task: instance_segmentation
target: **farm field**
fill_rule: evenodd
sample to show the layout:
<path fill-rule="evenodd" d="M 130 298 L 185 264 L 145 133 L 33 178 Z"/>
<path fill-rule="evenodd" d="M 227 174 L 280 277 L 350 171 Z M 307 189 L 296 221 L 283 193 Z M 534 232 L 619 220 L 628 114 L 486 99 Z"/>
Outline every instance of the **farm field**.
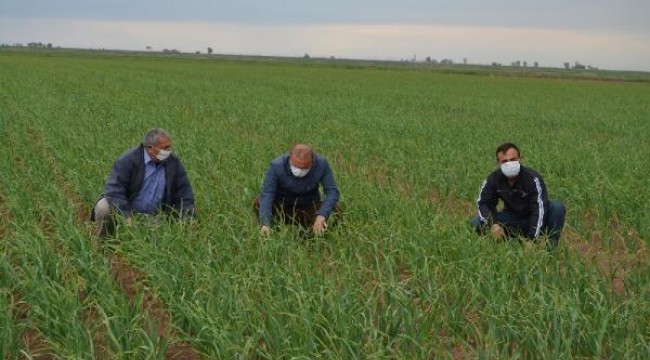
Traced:
<path fill-rule="evenodd" d="M 587 358 L 646 359 L 650 357 L 650 177 L 650 85 L 646 82 L 603 81 L 453 73 L 426 69 L 342 66 L 302 63 L 0 51 L 0 358 L 224 358 L 402 358 L 406 359 L 525 358 Z M 101 242 L 91 236 L 90 209 L 101 194 L 113 161 L 124 151 L 138 144 L 147 130 L 155 125 L 169 130 L 193 185 L 199 215 L 197 224 L 174 223 L 121 225 L 113 238 Z M 514 141 L 522 150 L 523 162 L 542 173 L 551 196 L 567 204 L 567 225 L 557 252 L 548 252 L 543 244 L 498 243 L 476 235 L 468 224 L 482 180 L 495 167 L 494 148 L 506 141 Z M 321 238 L 302 238 L 294 228 L 279 226 L 267 240 L 259 236 L 252 205 L 269 162 L 295 142 L 309 142 L 330 161 L 340 189 L 344 220 Z"/>

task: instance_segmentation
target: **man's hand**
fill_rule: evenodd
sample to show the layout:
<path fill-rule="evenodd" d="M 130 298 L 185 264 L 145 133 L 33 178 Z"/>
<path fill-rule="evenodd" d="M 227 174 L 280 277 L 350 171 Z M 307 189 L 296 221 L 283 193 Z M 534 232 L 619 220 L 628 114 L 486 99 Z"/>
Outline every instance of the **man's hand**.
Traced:
<path fill-rule="evenodd" d="M 319 236 L 323 235 L 327 227 L 326 219 L 323 215 L 318 215 L 313 225 L 313 230 L 315 235 Z"/>
<path fill-rule="evenodd" d="M 263 237 L 267 237 L 269 236 L 271 231 L 269 226 L 265 225 L 262 225 L 260 228 L 260 235 L 265 236 Z"/>
<path fill-rule="evenodd" d="M 495 223 L 491 228 L 491 232 L 494 238 L 500 240 L 502 240 L 506 238 L 506 236 L 504 228 L 499 224 L 497 224 Z"/>

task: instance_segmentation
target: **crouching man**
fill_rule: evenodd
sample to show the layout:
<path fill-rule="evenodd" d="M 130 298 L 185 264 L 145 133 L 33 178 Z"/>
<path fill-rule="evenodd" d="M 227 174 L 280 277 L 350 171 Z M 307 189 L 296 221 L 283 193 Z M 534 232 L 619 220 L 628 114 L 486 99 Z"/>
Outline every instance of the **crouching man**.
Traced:
<path fill-rule="evenodd" d="M 535 240 L 543 234 L 548 236 L 552 248 L 557 248 L 565 220 L 565 207 L 560 201 L 549 201 L 546 186 L 540 174 L 528 167 L 521 165 L 521 159 L 520 152 L 517 146 L 511 143 L 505 143 L 496 149 L 496 158 L 499 168 L 490 174 L 482 184 L 477 202 L 478 208 L 478 216 L 472 220 L 472 224 L 480 235 L 489 231 L 496 239 L 504 239 L 511 236 L 520 235 Z M 497 212 L 497 205 L 500 199 L 504 204 L 504 211 Z"/>
<path fill-rule="evenodd" d="M 326 230 L 328 217 L 334 212 L 338 213 L 337 205 L 340 194 L 331 169 L 328 163 L 321 155 L 315 153 L 310 145 L 302 144 L 296 144 L 286 153 L 272 160 L 268 169 L 265 174 L 260 195 L 255 201 L 255 206 L 258 212 L 260 232 L 263 236 L 269 236 L 274 218 L 279 219 L 288 224 L 296 224 L 306 229 L 310 228 L 317 235 L 322 235 Z M 323 202 L 318 186 L 322 186 L 326 199 Z"/>
<path fill-rule="evenodd" d="M 106 182 L 104 193 L 93 209 L 91 219 L 96 222 L 95 234 L 100 237 L 106 237 L 114 231 L 115 224 L 114 216 L 123 216 L 127 223 L 131 223 L 132 217 L 136 214 L 154 215 L 161 214 L 192 218 L 194 214 L 194 198 L 192 189 L 185 170 L 180 160 L 172 152 L 172 141 L 168 132 L 163 129 L 155 128 L 147 132 L 141 145 L 127 151 L 116 160 Z"/>

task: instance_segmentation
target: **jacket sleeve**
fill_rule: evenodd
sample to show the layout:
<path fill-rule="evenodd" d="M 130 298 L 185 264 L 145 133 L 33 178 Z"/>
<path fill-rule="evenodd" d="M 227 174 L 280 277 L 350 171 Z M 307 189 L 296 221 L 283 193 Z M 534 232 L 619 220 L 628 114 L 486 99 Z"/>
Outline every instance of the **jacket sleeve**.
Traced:
<path fill-rule="evenodd" d="M 542 179 L 537 176 L 533 178 L 533 185 L 531 190 L 530 211 L 531 214 L 529 220 L 531 225 L 528 232 L 527 237 L 532 238 L 537 238 L 540 234 L 541 230 L 543 226 L 546 209 L 548 208 L 548 202 L 546 188 Z"/>
<path fill-rule="evenodd" d="M 113 168 L 107 179 L 104 192 L 104 197 L 108 199 L 115 208 L 125 217 L 130 217 L 132 212 L 132 208 L 127 196 L 127 191 L 131 178 L 133 167 L 128 164 L 129 158 L 120 158 L 114 163 Z"/>
<path fill-rule="evenodd" d="M 276 195 L 278 183 L 278 177 L 271 164 L 265 174 L 260 194 L 259 215 L 259 224 L 268 226 L 272 225 L 272 208 Z"/>
<path fill-rule="evenodd" d="M 178 161 L 178 167 L 176 176 L 177 176 L 176 196 L 178 203 L 176 206 L 176 210 L 179 211 L 181 216 L 185 216 L 194 217 L 194 197 L 192 187 L 184 167 L 180 161 Z"/>
<path fill-rule="evenodd" d="M 496 221 L 496 213 L 497 215 L 496 207 L 498 202 L 498 198 L 495 186 L 493 182 L 492 176 L 488 176 L 481 186 L 479 192 L 479 196 L 477 200 L 478 214 L 480 221 L 484 224 L 493 225 Z"/>
<path fill-rule="evenodd" d="M 335 207 L 340 197 L 340 193 L 335 181 L 333 173 L 329 164 L 325 159 L 324 162 L 325 170 L 321 180 L 321 184 L 326 197 L 320 208 L 315 214 L 323 216 L 326 218 L 328 217 Z"/>

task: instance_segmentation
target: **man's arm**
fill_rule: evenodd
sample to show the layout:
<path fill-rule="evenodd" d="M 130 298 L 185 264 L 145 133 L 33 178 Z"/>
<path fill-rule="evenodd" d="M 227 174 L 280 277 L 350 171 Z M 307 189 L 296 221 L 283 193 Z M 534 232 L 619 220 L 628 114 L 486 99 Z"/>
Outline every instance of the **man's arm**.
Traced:
<path fill-rule="evenodd" d="M 132 208 L 127 197 L 127 190 L 129 182 L 131 178 L 132 167 L 128 163 L 128 159 L 123 158 L 117 160 L 114 164 L 111 172 L 109 175 L 105 186 L 104 197 L 108 199 L 112 204 L 122 215 L 128 218 L 131 216 Z"/>
<path fill-rule="evenodd" d="M 477 200 L 478 214 L 480 221 L 484 224 L 493 225 L 496 221 L 496 213 L 497 215 L 496 207 L 498 200 L 496 189 L 491 176 L 488 177 L 481 186 L 478 199 Z"/>
<path fill-rule="evenodd" d="M 192 187 L 184 167 L 180 161 L 178 161 L 177 184 L 177 196 L 181 203 L 178 205 L 181 216 L 194 217 L 194 199 Z"/>
<path fill-rule="evenodd" d="M 530 213 L 531 211 L 530 220 L 531 225 L 529 230 L 527 236 L 534 239 L 539 236 L 542 228 L 546 209 L 548 208 L 548 203 L 546 187 L 542 179 L 537 176 L 533 178 L 533 187 L 531 190 Z"/>
<path fill-rule="evenodd" d="M 272 222 L 272 207 L 276 195 L 278 183 L 278 178 L 274 171 L 272 164 L 266 172 L 264 178 L 260 194 L 259 217 L 259 225 L 271 226 Z"/>
<path fill-rule="evenodd" d="M 323 160 L 324 165 L 325 169 L 323 176 L 320 181 L 324 192 L 326 197 L 320 208 L 315 214 L 323 216 L 327 218 L 335 207 L 340 197 L 340 193 L 335 181 L 333 173 L 329 164 L 326 160 Z"/>

